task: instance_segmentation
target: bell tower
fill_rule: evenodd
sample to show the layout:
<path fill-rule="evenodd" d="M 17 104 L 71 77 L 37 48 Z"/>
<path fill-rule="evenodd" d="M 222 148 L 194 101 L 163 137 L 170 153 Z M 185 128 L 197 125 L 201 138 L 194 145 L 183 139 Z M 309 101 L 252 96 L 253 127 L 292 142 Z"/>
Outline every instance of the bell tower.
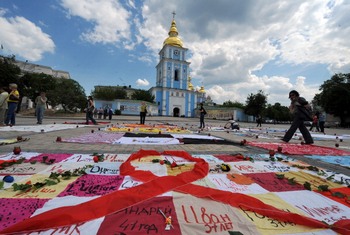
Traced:
<path fill-rule="evenodd" d="M 195 104 L 197 100 L 196 92 L 189 88 L 189 68 L 190 62 L 186 62 L 186 54 L 188 50 L 187 48 L 183 47 L 183 42 L 178 36 L 177 26 L 175 20 L 175 12 L 173 12 L 173 17 L 167 38 L 163 41 L 163 46 L 159 53 L 159 62 L 156 67 L 156 87 L 152 88 L 152 94 L 155 95 L 156 101 L 158 105 L 158 113 L 162 116 L 179 116 L 192 117 L 194 113 Z"/>

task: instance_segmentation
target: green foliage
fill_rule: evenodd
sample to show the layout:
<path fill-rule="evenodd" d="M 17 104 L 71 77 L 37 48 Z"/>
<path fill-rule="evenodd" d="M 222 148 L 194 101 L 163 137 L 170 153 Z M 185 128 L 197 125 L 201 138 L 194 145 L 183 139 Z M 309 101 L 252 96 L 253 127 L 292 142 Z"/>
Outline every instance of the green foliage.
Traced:
<path fill-rule="evenodd" d="M 114 100 L 115 99 L 126 99 L 127 97 L 127 93 L 124 89 L 110 86 L 106 86 L 102 87 L 99 87 L 94 90 L 91 94 L 94 98 L 95 99 L 110 101 Z"/>
<path fill-rule="evenodd" d="M 257 94 L 252 94 L 252 93 L 247 97 L 246 104 L 244 111 L 246 114 L 251 115 L 257 116 L 261 114 L 262 114 L 266 107 L 267 103 L 267 95 L 261 90 L 259 90 Z"/>
<path fill-rule="evenodd" d="M 341 119 L 341 125 L 344 126 L 347 118 L 350 117 L 350 73 L 346 74 L 340 74 L 342 73 L 333 75 L 331 79 L 324 82 L 320 87 L 321 93 L 317 94 L 314 99 L 314 102 L 319 105 L 328 113 L 338 117 Z"/>
<path fill-rule="evenodd" d="M 13 61 L 13 59 L 12 58 L 2 57 L 0 55 L 0 86 L 9 87 L 7 86 L 11 83 L 15 83 L 18 85 L 18 89 L 20 92 L 22 87 L 20 84 L 20 75 L 21 71 L 19 67 L 12 63 Z"/>
<path fill-rule="evenodd" d="M 290 112 L 288 107 L 284 106 L 283 106 L 279 103 L 275 103 L 274 105 L 268 104 L 266 109 L 264 111 L 264 116 L 268 117 L 271 119 L 279 121 L 287 121 L 291 120 L 291 117 Z"/>
<path fill-rule="evenodd" d="M 234 102 L 233 102 L 230 100 L 226 101 L 222 104 L 222 107 L 234 107 L 244 109 L 245 105 L 244 107 L 244 104 L 241 103 L 236 101 Z"/>
<path fill-rule="evenodd" d="M 49 101 L 52 106 L 62 105 L 63 109 L 67 112 L 68 111 L 72 111 L 77 112 L 79 107 L 79 109 L 83 110 L 86 106 L 86 102 L 87 104 L 85 92 L 83 88 L 79 83 L 72 79 L 66 79 L 62 78 L 55 81 L 57 81 L 57 85 L 55 89 L 51 91 L 47 94 Z"/>
<path fill-rule="evenodd" d="M 154 95 L 151 94 L 151 92 L 143 90 L 135 90 L 131 97 L 132 99 L 136 100 L 140 100 L 149 102 L 153 103 L 155 98 Z"/>
<path fill-rule="evenodd" d="M 14 191 L 26 191 L 32 188 L 32 185 L 30 184 L 20 184 L 14 183 L 12 186 Z"/>
<path fill-rule="evenodd" d="M 305 189 L 312 191 L 310 190 L 312 190 L 311 185 L 309 182 L 305 182 L 303 185 Z"/>
<path fill-rule="evenodd" d="M 45 91 L 47 94 L 49 104 L 54 107 L 60 105 L 61 105 L 65 111 L 77 111 L 77 109 L 84 109 L 86 105 L 86 97 L 84 89 L 80 85 L 79 83 L 71 79 L 55 78 L 51 75 L 34 73 L 25 73 L 22 77 L 20 68 L 14 64 L 15 60 L 15 57 L 8 58 L 4 57 L 0 57 L 0 86 L 7 86 L 11 83 L 17 83 L 21 99 L 24 95 L 34 101 L 41 91 Z"/>
<path fill-rule="evenodd" d="M 34 73 L 26 73 L 21 79 L 21 81 L 23 85 L 22 96 L 26 96 L 32 100 L 33 101 L 35 101 L 36 97 L 43 91 L 49 94 L 52 90 L 56 89 L 57 85 L 57 81 L 58 79 L 53 77 L 53 76 L 41 73 L 42 74 Z"/>

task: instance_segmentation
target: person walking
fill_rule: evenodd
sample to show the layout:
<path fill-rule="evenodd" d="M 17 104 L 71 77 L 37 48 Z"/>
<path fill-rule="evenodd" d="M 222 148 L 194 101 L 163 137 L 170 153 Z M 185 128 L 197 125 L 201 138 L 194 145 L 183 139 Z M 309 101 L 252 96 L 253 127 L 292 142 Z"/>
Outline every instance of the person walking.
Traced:
<path fill-rule="evenodd" d="M 5 87 L 0 87 L 0 126 L 5 126 L 5 120 L 6 112 L 8 107 L 7 100 L 9 96 L 9 93 L 7 92 Z"/>
<path fill-rule="evenodd" d="M 15 121 L 17 106 L 20 99 L 20 95 L 17 89 L 17 84 L 13 83 L 12 83 L 10 84 L 9 85 L 10 91 L 9 96 L 7 102 L 8 108 L 7 115 L 5 121 L 5 125 L 15 125 Z"/>
<path fill-rule="evenodd" d="M 259 114 L 256 119 L 257 125 L 257 127 L 262 127 L 262 118 Z"/>
<path fill-rule="evenodd" d="M 93 116 L 94 114 L 95 107 L 94 102 L 92 96 L 88 96 L 86 112 L 86 125 L 89 125 L 89 120 L 91 120 L 95 126 L 96 124 L 97 126 L 97 123 Z"/>
<path fill-rule="evenodd" d="M 325 115 L 322 113 L 320 113 L 319 118 L 319 123 L 320 131 L 325 134 L 324 130 L 325 120 Z"/>
<path fill-rule="evenodd" d="M 289 142 L 298 128 L 302 134 L 305 141 L 305 144 L 313 144 L 314 142 L 312 137 L 310 133 L 306 127 L 304 123 L 304 121 L 311 120 L 311 118 L 308 112 L 310 108 L 309 104 L 305 99 L 305 98 L 299 96 L 299 94 L 296 90 L 292 90 L 289 94 L 289 98 L 291 101 L 290 107 L 289 108 L 294 117 L 292 123 L 290 127 L 282 139 L 282 141 L 287 142 Z"/>
<path fill-rule="evenodd" d="M 42 124 L 42 119 L 43 121 L 44 114 L 47 104 L 47 99 L 46 94 L 45 92 L 41 92 L 39 96 L 36 97 L 35 101 L 36 105 L 36 109 L 35 111 L 37 120 L 37 124 Z"/>
<path fill-rule="evenodd" d="M 312 123 L 310 129 L 308 130 L 312 131 L 314 127 L 315 127 L 318 132 L 320 131 L 319 127 L 319 123 L 318 114 L 315 114 L 313 117 Z"/>
<path fill-rule="evenodd" d="M 206 127 L 205 126 L 204 118 L 207 113 L 203 106 L 203 103 L 200 103 L 200 109 L 199 107 L 200 117 L 200 127 L 198 128 L 202 129 Z"/>
<path fill-rule="evenodd" d="M 142 102 L 140 108 L 140 124 L 145 124 L 145 120 L 147 112 L 147 106 L 145 102 Z"/>

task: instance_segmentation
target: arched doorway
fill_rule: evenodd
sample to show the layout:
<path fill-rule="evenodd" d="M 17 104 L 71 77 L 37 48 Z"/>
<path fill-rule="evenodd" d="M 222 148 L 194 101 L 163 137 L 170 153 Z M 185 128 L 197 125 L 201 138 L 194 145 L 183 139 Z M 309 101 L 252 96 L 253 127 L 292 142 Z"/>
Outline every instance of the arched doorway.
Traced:
<path fill-rule="evenodd" d="M 179 117 L 180 115 L 180 109 L 176 107 L 173 109 L 173 116 L 175 117 Z"/>

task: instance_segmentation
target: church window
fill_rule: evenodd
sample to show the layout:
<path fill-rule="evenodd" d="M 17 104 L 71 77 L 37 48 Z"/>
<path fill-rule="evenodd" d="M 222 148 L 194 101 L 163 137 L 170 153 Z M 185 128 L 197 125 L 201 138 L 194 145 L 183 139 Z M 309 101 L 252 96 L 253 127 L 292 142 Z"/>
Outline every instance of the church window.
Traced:
<path fill-rule="evenodd" d="M 175 81 L 179 81 L 179 74 L 177 68 L 174 72 L 174 79 Z"/>

